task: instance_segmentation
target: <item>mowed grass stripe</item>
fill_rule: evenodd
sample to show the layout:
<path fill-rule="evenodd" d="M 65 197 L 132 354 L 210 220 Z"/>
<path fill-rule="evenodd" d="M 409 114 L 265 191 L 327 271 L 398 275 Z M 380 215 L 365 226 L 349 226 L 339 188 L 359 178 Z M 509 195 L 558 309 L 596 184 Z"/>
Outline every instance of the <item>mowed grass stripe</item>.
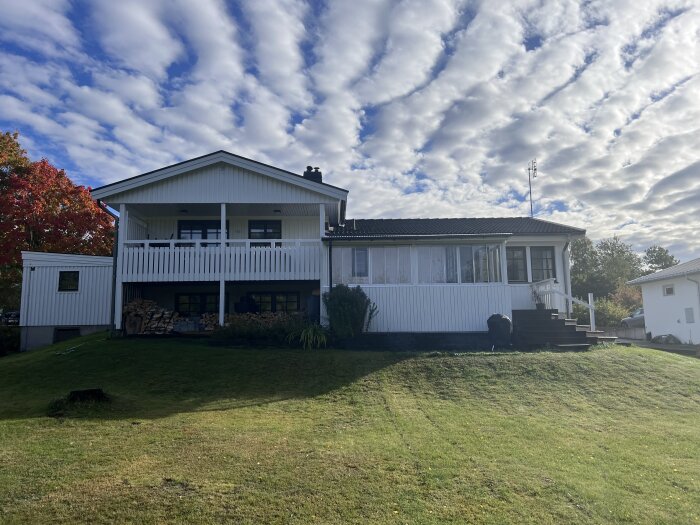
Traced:
<path fill-rule="evenodd" d="M 698 523 L 700 502 L 700 360 L 638 348 L 601 348 L 581 353 L 450 354 L 322 351 L 318 352 L 214 348 L 201 341 L 106 340 L 102 334 L 0 361 L 0 521 L 24 523 L 134 522 L 145 523 L 505 523 Z M 79 407 L 60 420 L 44 416 L 48 402 L 74 388 L 102 387 L 115 399 L 108 407 Z M 80 343 L 72 353 L 60 353 Z"/>

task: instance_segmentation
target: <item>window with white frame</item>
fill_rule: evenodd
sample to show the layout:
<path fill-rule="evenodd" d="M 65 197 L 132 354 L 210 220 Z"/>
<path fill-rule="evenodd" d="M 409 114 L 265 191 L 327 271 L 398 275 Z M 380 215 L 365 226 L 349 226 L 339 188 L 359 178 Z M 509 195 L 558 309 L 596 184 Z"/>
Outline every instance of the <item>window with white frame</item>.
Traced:
<path fill-rule="evenodd" d="M 508 282 L 512 283 L 524 283 L 528 282 L 526 248 L 524 247 L 507 247 L 506 251 L 507 261 Z"/>
<path fill-rule="evenodd" d="M 369 257 L 368 248 L 352 248 L 352 277 L 368 277 L 369 273 Z"/>
<path fill-rule="evenodd" d="M 79 291 L 79 271 L 59 271 L 58 290 L 60 292 L 75 292 Z"/>
<path fill-rule="evenodd" d="M 373 284 L 409 284 L 411 281 L 411 271 L 410 250 L 410 246 L 382 246 L 370 248 L 371 270 L 371 280 Z"/>
<path fill-rule="evenodd" d="M 548 279 L 556 278 L 554 247 L 548 246 L 530 247 L 530 259 L 533 282 L 536 282 Z"/>
<path fill-rule="evenodd" d="M 666 296 L 671 296 L 675 295 L 675 291 L 673 283 L 669 285 L 663 285 L 663 295 Z"/>
<path fill-rule="evenodd" d="M 501 272 L 500 245 L 467 245 L 461 246 L 450 245 L 446 246 L 417 246 L 418 266 L 418 283 L 461 283 L 465 284 L 478 283 L 499 282 L 501 278 Z"/>

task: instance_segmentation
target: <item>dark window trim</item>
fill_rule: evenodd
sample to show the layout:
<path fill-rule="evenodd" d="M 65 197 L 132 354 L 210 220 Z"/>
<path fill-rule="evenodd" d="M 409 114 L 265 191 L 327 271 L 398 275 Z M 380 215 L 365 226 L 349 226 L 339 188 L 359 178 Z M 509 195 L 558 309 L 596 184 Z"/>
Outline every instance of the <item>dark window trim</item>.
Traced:
<path fill-rule="evenodd" d="M 537 279 L 535 277 L 535 266 L 533 263 L 533 250 L 547 250 L 551 252 L 552 258 L 552 276 L 544 279 L 552 278 L 557 279 L 556 256 L 555 246 L 530 246 L 530 262 L 531 266 L 532 278 L 533 282 L 537 282 Z"/>
<path fill-rule="evenodd" d="M 301 295 L 300 292 L 290 291 L 251 291 L 247 293 L 248 299 L 257 306 L 252 296 L 257 295 L 262 295 L 271 296 L 271 312 L 277 312 L 277 306 L 276 295 L 295 295 L 297 302 L 297 312 L 302 311 L 300 299 Z"/>
<path fill-rule="evenodd" d="M 508 283 L 528 283 L 528 267 L 527 248 L 524 246 L 506 246 L 506 265 L 508 269 Z M 508 254 L 515 251 L 520 251 L 522 254 L 522 259 L 524 263 L 524 279 L 515 279 L 511 278 L 511 274 L 510 269 L 508 262 Z"/>
<path fill-rule="evenodd" d="M 218 313 L 219 299 L 219 292 L 205 292 L 201 293 L 175 293 L 175 306 L 174 310 L 181 315 L 201 315 L 205 313 Z M 180 302 L 180 296 L 199 296 L 199 306 L 200 304 L 199 312 L 183 312 L 179 310 Z M 216 310 L 213 312 L 206 312 L 206 298 L 209 296 L 216 296 Z M 228 313 L 229 294 L 225 292 L 224 313 Z"/>
<path fill-rule="evenodd" d="M 80 287 L 80 271 L 76 270 L 65 270 L 59 271 L 58 284 L 58 292 L 78 292 Z M 65 288 L 66 283 L 61 281 L 64 274 L 76 274 L 77 276 L 75 284 L 75 288 Z"/>
<path fill-rule="evenodd" d="M 269 239 L 282 239 L 282 220 L 248 220 L 248 240 Z M 262 236 L 252 236 L 252 229 L 256 224 L 258 229 L 264 229 Z"/>
<path fill-rule="evenodd" d="M 195 226 L 197 226 L 201 233 L 203 239 L 208 239 L 207 234 L 208 229 L 212 226 L 216 226 L 216 229 L 220 230 L 220 220 L 196 219 L 182 219 L 178 220 L 177 235 L 178 240 L 182 239 L 182 232 L 183 226 L 188 225 L 190 230 Z M 227 232 L 230 231 L 229 226 L 229 222 L 227 219 L 225 227 Z M 223 236 L 221 232 L 219 232 L 219 238 L 223 237 L 225 238 L 228 236 Z M 191 240 L 189 239 L 183 239 L 184 240 Z M 191 239 L 194 240 L 200 240 L 198 239 Z"/>

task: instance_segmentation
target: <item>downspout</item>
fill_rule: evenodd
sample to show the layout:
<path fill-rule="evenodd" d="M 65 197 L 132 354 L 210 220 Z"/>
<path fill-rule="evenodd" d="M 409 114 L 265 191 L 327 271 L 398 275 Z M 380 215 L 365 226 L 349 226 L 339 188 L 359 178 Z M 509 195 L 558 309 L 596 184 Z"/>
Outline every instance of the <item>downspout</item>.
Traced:
<path fill-rule="evenodd" d="M 116 287 L 117 267 L 118 247 L 119 225 L 119 216 L 110 211 L 108 207 L 100 200 L 98 198 L 97 203 L 100 208 L 114 218 L 115 222 L 115 236 L 113 242 L 113 248 L 112 252 L 113 260 L 113 265 L 111 289 L 110 322 L 112 332 L 116 331 L 115 324 L 115 297 Z"/>
<path fill-rule="evenodd" d="M 333 284 L 332 279 L 332 239 L 329 239 L 328 247 L 329 246 L 328 254 L 329 259 L 328 260 L 328 265 L 329 271 L 328 269 L 329 293 L 332 289 Z"/>
<path fill-rule="evenodd" d="M 569 291 L 570 269 L 570 262 L 565 269 L 564 282 L 564 292 L 566 296 L 566 301 L 567 317 L 570 317 L 572 312 L 570 300 L 568 296 L 570 295 Z M 562 263 L 564 267 L 565 255 L 567 251 L 570 244 L 570 236 L 567 235 L 567 241 L 562 251 Z"/>

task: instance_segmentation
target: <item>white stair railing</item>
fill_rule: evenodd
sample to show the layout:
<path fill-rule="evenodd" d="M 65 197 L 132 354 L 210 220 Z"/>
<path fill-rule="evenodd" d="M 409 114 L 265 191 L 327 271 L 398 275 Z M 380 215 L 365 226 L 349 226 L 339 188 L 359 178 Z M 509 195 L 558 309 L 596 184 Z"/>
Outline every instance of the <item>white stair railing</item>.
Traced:
<path fill-rule="evenodd" d="M 595 314 L 594 297 L 592 293 L 588 293 L 588 303 L 582 300 L 565 293 L 558 289 L 556 280 L 552 278 L 539 281 L 531 284 L 533 299 L 536 302 L 542 301 L 548 309 L 554 309 L 554 300 L 555 296 L 560 296 L 576 304 L 580 304 L 588 309 L 590 313 L 590 323 L 591 331 L 595 331 L 596 327 Z"/>

